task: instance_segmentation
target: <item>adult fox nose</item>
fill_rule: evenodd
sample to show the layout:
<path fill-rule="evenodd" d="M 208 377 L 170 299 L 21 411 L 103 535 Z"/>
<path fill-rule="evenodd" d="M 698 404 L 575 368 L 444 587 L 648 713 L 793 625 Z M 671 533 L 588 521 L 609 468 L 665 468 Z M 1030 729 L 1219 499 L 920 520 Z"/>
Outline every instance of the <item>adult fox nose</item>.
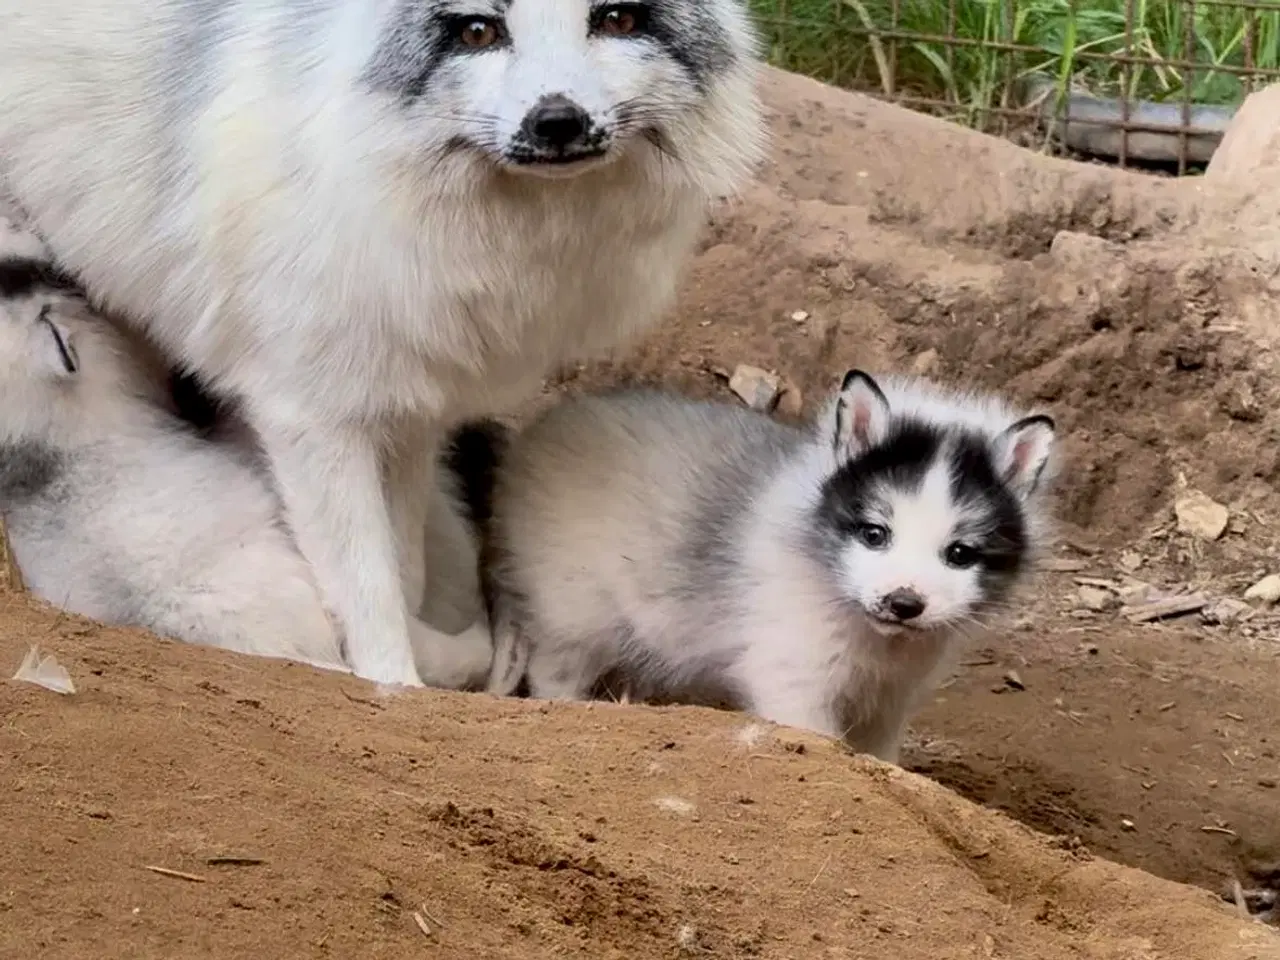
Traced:
<path fill-rule="evenodd" d="M 924 611 L 926 607 L 925 601 L 919 594 L 912 590 L 903 588 L 895 590 L 886 595 L 883 600 L 884 607 L 898 620 L 907 621 L 919 617 Z"/>
<path fill-rule="evenodd" d="M 537 145 L 563 149 L 586 134 L 590 125 L 590 117 L 580 106 L 564 95 L 556 94 L 542 97 L 527 113 L 521 124 L 522 130 L 527 138 Z"/>

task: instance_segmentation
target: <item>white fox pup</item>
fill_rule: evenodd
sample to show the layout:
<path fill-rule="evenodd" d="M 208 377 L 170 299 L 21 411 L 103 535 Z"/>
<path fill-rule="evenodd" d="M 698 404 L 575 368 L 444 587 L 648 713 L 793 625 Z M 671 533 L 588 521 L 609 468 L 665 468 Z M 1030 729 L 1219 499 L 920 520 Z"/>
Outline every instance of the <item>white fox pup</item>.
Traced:
<path fill-rule="evenodd" d="M 849 372 L 821 420 L 806 432 L 742 408 L 641 390 L 568 399 L 504 442 L 497 454 L 490 515 L 483 525 L 492 564 L 488 572 L 497 645 L 490 689 L 511 693 L 525 674 L 533 697 L 582 698 L 610 671 L 623 675 L 635 690 L 667 700 L 734 705 L 764 718 L 842 738 L 856 749 L 896 763 L 908 716 L 949 667 L 958 641 L 997 610 L 1025 570 L 1040 533 L 1054 426 L 1049 416 L 1013 414 L 996 398 L 948 392 L 930 383 Z"/>

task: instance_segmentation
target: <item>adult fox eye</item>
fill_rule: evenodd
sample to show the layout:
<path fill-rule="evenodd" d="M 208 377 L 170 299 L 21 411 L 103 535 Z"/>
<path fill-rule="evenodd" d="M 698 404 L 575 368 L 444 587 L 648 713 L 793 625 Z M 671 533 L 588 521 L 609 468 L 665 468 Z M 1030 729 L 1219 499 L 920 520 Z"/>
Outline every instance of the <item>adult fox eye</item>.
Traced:
<path fill-rule="evenodd" d="M 600 34 L 617 37 L 632 36 L 646 31 L 648 26 L 648 8 L 640 4 L 619 4 L 603 8 L 594 18 L 594 27 Z"/>
<path fill-rule="evenodd" d="M 458 42 L 463 46 L 473 49 L 482 49 L 492 46 L 501 40 L 503 36 L 503 29 L 500 22 L 490 18 L 475 17 L 471 18 L 460 18 L 455 24 L 455 35 Z"/>

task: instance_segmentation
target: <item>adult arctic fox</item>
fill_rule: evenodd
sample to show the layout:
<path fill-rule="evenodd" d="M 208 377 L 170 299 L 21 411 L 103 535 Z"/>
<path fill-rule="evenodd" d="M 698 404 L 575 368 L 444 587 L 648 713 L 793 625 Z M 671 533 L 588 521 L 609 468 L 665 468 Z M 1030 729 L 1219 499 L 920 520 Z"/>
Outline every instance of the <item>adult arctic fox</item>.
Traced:
<path fill-rule="evenodd" d="M 423 528 L 440 440 L 454 423 L 515 406 L 558 364 L 621 344 L 653 322 L 669 303 L 713 197 L 731 192 L 749 176 L 763 145 L 754 38 L 740 0 L 207 0 L 0 0 L 0 169 L 61 262 L 104 304 L 136 322 L 174 362 L 198 373 L 214 391 L 236 398 L 261 439 L 299 546 L 346 631 L 350 665 L 361 677 L 410 685 L 439 682 L 415 669 L 407 618 L 425 596 Z M 489 631 L 477 624 L 457 637 L 436 634 L 446 675 L 489 661 Z M 432 545 L 469 570 L 475 553 L 459 523 L 451 542 Z"/>

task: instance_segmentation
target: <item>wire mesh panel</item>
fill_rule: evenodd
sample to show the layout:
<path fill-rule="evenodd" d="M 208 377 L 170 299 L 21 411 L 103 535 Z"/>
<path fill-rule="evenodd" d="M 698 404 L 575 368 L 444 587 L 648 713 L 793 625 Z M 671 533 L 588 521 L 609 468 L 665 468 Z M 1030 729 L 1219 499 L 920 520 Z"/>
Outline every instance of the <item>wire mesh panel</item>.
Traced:
<path fill-rule="evenodd" d="M 1000 134 L 1074 154 L 1106 159 L 1124 166 L 1166 166 L 1182 175 L 1207 163 L 1235 109 L 1253 88 L 1280 79 L 1280 0 L 751 0 L 765 37 L 770 60 L 776 65 Z"/>

